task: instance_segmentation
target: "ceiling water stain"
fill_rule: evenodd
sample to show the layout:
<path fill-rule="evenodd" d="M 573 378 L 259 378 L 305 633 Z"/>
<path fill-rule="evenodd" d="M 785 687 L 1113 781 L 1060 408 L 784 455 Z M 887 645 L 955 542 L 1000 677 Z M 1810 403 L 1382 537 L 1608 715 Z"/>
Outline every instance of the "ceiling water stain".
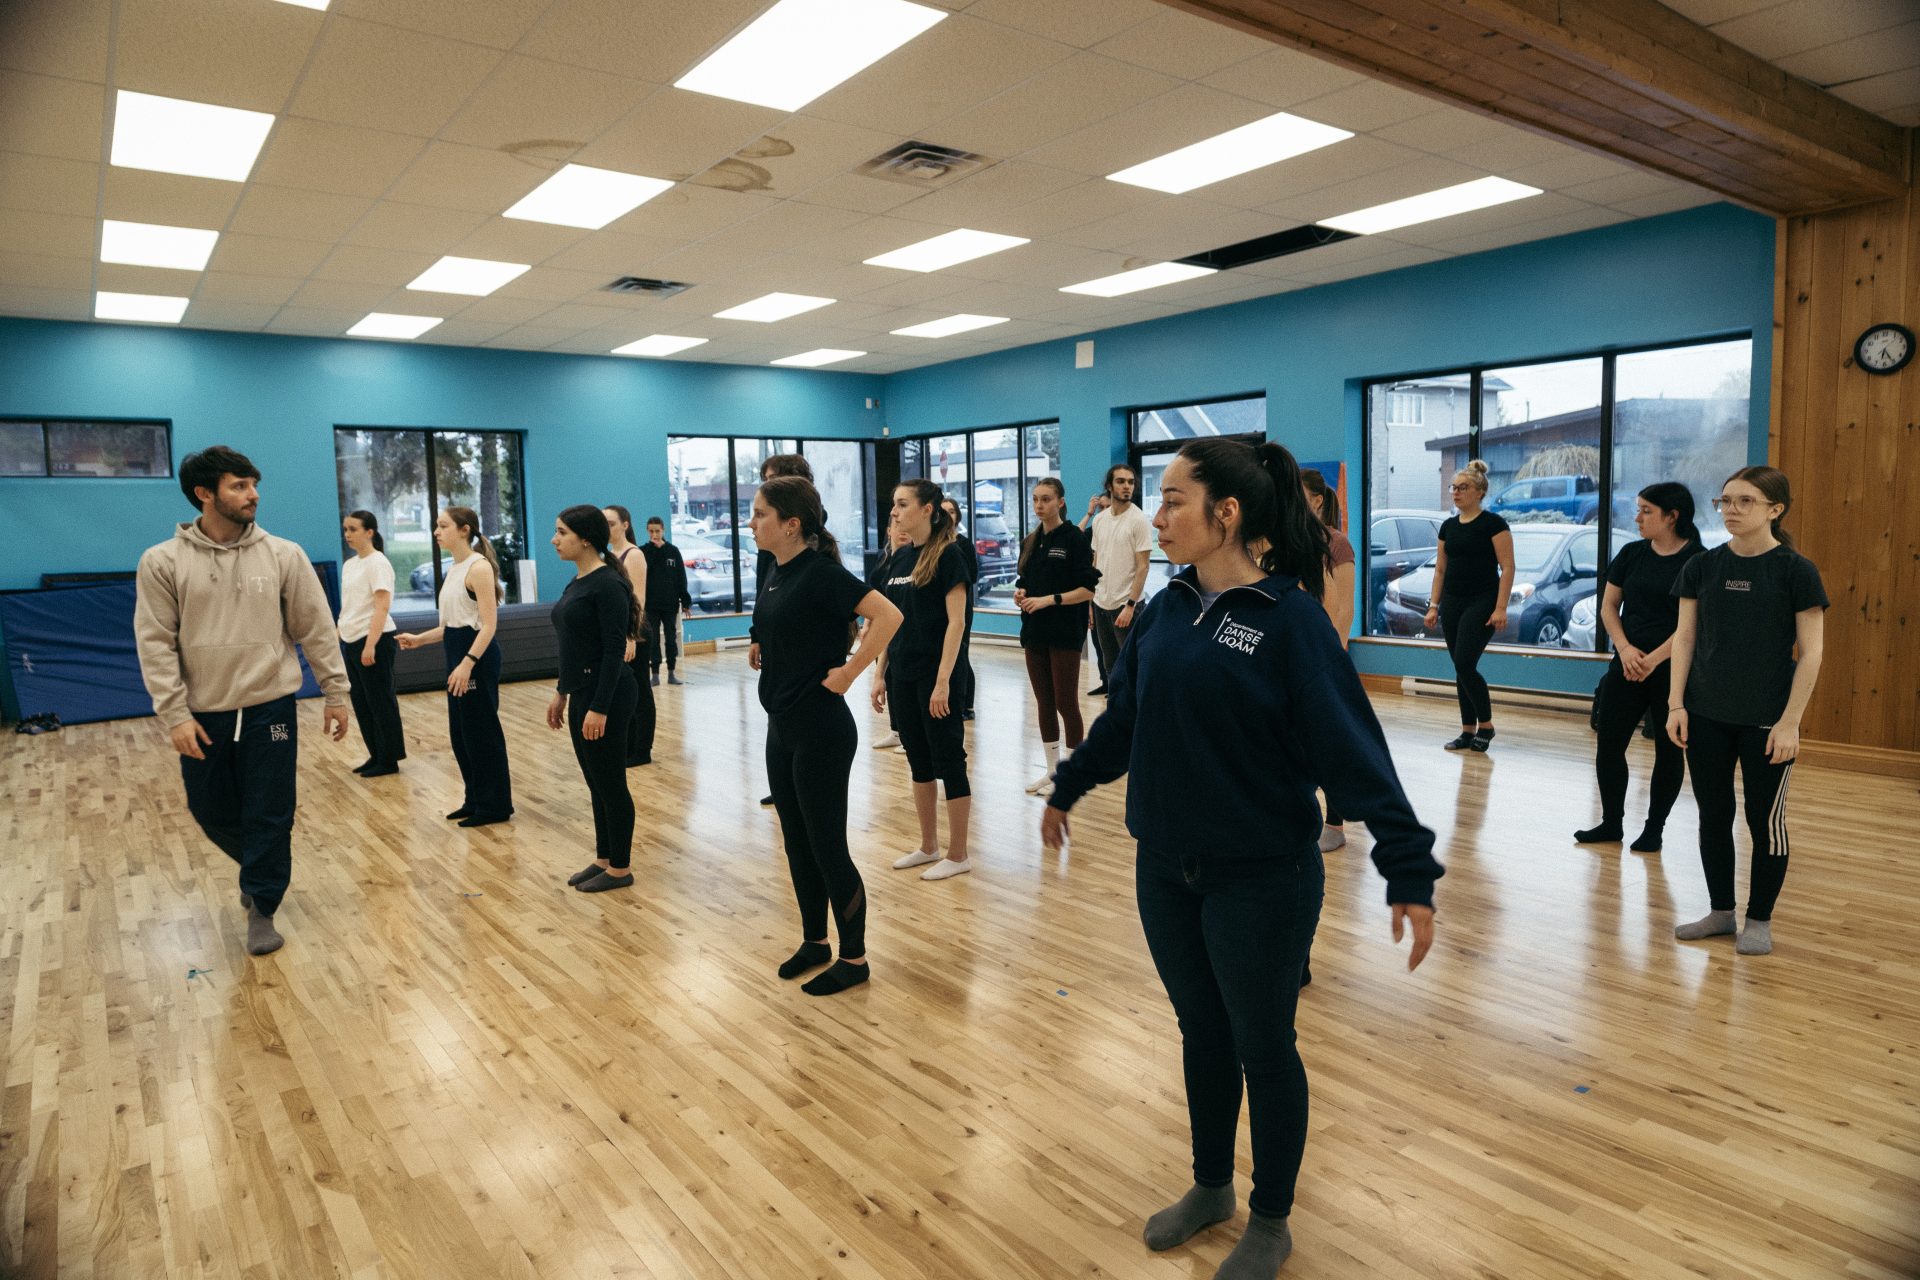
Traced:
<path fill-rule="evenodd" d="M 721 161 L 690 181 L 700 185 L 737 192 L 765 191 L 772 189 L 773 175 L 768 168 L 753 161 L 777 159 L 795 154 L 797 148 L 791 143 L 773 136 L 765 136 L 737 151 L 733 156 Z"/>

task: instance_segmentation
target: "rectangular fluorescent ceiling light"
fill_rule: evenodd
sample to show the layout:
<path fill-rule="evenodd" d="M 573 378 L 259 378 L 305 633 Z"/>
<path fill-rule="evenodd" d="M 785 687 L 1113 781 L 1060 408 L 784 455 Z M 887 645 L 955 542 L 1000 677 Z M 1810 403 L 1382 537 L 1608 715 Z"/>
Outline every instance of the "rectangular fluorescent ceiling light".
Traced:
<path fill-rule="evenodd" d="M 414 339 L 443 322 L 443 318 L 390 313 L 374 313 L 369 314 L 346 331 L 349 336 L 398 339 Z"/>
<path fill-rule="evenodd" d="M 275 119 L 269 114 L 120 90 L 116 98 L 110 163 L 115 166 L 240 182 L 247 178 Z"/>
<path fill-rule="evenodd" d="M 1192 279 L 1217 272 L 1212 268 L 1177 262 L 1168 262 L 1124 272 L 1064 287 L 1059 291 L 1099 297 L 1112 297 Z"/>
<path fill-rule="evenodd" d="M 792 112 L 851 77 L 946 18 L 946 12 L 904 0 L 781 0 L 675 83 L 677 88 Z"/>
<path fill-rule="evenodd" d="M 108 263 L 198 271 L 204 269 L 219 236 L 217 231 L 111 220 L 104 220 L 100 260 Z"/>
<path fill-rule="evenodd" d="M 1029 239 L 966 229 L 959 229 L 865 260 L 865 264 L 920 272 L 930 272 L 1029 243 Z"/>
<path fill-rule="evenodd" d="M 504 217 L 593 230 L 598 230 L 674 185 L 669 181 L 569 163 L 504 212 Z"/>
<path fill-rule="evenodd" d="M 179 323 L 190 300 L 185 297 L 100 291 L 96 295 L 95 319 L 155 323 Z"/>
<path fill-rule="evenodd" d="M 1287 113 L 1281 112 L 1109 175 L 1108 179 L 1177 195 L 1351 138 L 1353 133 Z"/>
<path fill-rule="evenodd" d="M 660 357 L 669 356 L 696 346 L 705 344 L 708 339 L 657 334 L 614 348 L 611 354 L 641 357 Z"/>
<path fill-rule="evenodd" d="M 763 322 L 774 322 L 833 304 L 835 299 L 775 292 L 715 314 L 715 318 Z"/>
<path fill-rule="evenodd" d="M 485 297 L 529 270 L 530 265 L 452 256 L 444 256 L 407 286 L 411 290 Z"/>
<path fill-rule="evenodd" d="M 1541 189 L 1496 177 L 1488 177 L 1356 211 L 1342 216 L 1320 219 L 1318 224 L 1357 234 L 1373 234 L 1493 206 L 1541 194 Z"/>
<path fill-rule="evenodd" d="M 771 361 L 772 365 L 798 367 L 817 367 L 863 356 L 868 353 L 862 351 L 822 348 Z"/>
<path fill-rule="evenodd" d="M 927 338 L 944 337 L 992 326 L 1008 322 L 1009 318 L 966 314 L 957 314 L 941 319 L 892 331 L 894 335 Z"/>

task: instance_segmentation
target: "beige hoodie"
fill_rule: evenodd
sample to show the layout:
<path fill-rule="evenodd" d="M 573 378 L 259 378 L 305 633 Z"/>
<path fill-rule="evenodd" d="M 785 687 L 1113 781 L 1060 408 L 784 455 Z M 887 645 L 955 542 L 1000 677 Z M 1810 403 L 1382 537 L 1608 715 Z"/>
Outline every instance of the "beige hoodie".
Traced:
<path fill-rule="evenodd" d="M 214 542 L 191 521 L 180 524 L 173 539 L 146 550 L 138 565 L 135 633 L 143 677 L 158 717 L 170 730 L 199 713 L 252 707 L 296 692 L 303 681 L 294 645 L 302 647 L 330 707 L 348 704 L 348 679 L 324 589 L 304 551 L 293 542 L 266 534 L 256 523 L 231 545 Z"/>

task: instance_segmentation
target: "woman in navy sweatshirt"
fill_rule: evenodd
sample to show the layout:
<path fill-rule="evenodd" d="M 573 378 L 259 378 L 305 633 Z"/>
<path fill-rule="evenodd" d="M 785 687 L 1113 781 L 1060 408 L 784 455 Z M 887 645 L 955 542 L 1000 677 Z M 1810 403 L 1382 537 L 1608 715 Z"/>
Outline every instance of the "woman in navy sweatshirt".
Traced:
<path fill-rule="evenodd" d="M 1042 825 L 1042 842 L 1056 849 L 1068 833 L 1068 810 L 1092 788 L 1130 773 L 1125 821 L 1137 843 L 1137 898 L 1148 945 L 1181 1026 L 1196 1183 L 1180 1200 L 1148 1219 L 1143 1239 L 1156 1251 L 1171 1248 L 1234 1213 L 1234 1145 L 1244 1080 L 1251 1111 L 1254 1176 L 1248 1230 L 1216 1275 L 1227 1280 L 1271 1280 L 1292 1247 L 1287 1222 L 1307 1133 L 1308 1088 L 1293 1028 L 1301 970 L 1318 920 L 1324 888 L 1317 784 L 1344 814 L 1365 820 L 1374 837 L 1373 861 L 1386 879 L 1395 940 L 1411 925 L 1410 970 L 1423 960 L 1433 941 L 1433 883 L 1443 873 L 1398 781 L 1381 728 L 1320 602 L 1327 555 L 1327 533 L 1305 505 L 1297 463 L 1277 444 L 1210 439 L 1187 444 L 1164 474 L 1155 528 L 1168 561 L 1184 567 L 1141 613 L 1110 674 L 1108 705 L 1079 751 L 1060 764 Z"/>

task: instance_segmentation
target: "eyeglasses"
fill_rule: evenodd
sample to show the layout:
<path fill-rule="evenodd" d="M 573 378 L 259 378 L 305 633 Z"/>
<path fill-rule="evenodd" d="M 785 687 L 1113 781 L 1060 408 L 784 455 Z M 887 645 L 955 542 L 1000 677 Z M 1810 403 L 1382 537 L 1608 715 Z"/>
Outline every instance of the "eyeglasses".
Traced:
<path fill-rule="evenodd" d="M 1462 492 L 1474 490 L 1478 487 L 1470 484 L 1459 484 L 1458 483 L 1450 485 L 1450 491 L 1455 492 Z"/>
<path fill-rule="evenodd" d="M 1757 507 L 1774 505 L 1765 499 L 1744 495 L 1735 497 L 1715 497 L 1710 503 L 1716 511 L 1722 512 L 1732 510 L 1744 513 Z"/>

